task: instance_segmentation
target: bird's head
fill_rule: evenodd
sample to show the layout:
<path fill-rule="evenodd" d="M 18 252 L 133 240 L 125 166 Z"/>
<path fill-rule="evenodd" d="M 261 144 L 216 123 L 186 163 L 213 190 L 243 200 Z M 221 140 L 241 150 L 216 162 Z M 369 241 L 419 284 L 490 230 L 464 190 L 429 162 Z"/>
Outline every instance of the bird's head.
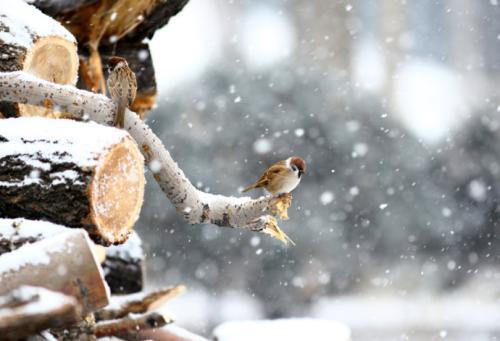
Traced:
<path fill-rule="evenodd" d="M 301 158 L 297 156 L 294 156 L 290 158 L 290 163 L 289 163 L 292 170 L 292 171 L 297 172 L 298 172 L 298 176 L 301 177 L 306 171 L 306 165 L 305 161 Z"/>
<path fill-rule="evenodd" d="M 116 56 L 113 56 L 109 58 L 108 63 L 108 67 L 109 71 L 113 71 L 116 67 L 120 67 L 123 65 L 127 66 L 128 65 L 126 60 L 124 58 Z"/>

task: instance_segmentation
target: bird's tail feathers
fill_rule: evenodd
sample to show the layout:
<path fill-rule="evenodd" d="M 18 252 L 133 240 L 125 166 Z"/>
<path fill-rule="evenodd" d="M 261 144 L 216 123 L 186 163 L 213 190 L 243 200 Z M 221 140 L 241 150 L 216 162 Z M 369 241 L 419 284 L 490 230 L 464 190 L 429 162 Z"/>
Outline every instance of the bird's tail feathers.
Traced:
<path fill-rule="evenodd" d="M 242 192 L 248 192 L 248 191 L 258 187 L 258 183 L 255 183 L 251 185 L 242 190 Z"/>

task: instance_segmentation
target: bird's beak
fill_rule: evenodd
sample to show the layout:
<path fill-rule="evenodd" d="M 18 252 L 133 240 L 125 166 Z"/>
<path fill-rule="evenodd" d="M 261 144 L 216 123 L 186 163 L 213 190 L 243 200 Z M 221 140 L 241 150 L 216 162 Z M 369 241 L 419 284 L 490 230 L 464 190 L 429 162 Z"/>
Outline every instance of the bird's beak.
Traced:
<path fill-rule="evenodd" d="M 301 177 L 305 172 L 301 170 L 299 170 L 299 177 Z"/>

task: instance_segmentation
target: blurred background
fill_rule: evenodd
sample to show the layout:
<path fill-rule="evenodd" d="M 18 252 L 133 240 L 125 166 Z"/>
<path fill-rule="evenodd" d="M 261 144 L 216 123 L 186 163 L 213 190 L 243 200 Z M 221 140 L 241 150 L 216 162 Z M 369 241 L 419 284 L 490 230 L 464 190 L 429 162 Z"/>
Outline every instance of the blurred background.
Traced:
<path fill-rule="evenodd" d="M 497 234 L 500 211 L 500 104 L 498 92 L 500 77 L 500 6 L 497 0 L 348 1 L 326 0 L 190 0 L 184 10 L 152 38 L 152 52 L 159 85 L 159 104 L 147 120 L 194 184 L 205 191 L 235 196 L 273 162 L 298 154 L 308 162 L 308 173 L 294 193 L 290 219 L 280 225 L 297 245 L 289 248 L 264 235 L 203 225 L 190 226 L 177 214 L 150 175 L 139 231 L 148 249 L 150 283 L 186 283 L 190 291 L 169 306 L 181 325 L 209 336 L 213 327 L 222 321 L 300 316 L 333 319 L 346 323 L 353 330 L 353 340 L 498 340 L 500 336 L 500 241 Z"/>

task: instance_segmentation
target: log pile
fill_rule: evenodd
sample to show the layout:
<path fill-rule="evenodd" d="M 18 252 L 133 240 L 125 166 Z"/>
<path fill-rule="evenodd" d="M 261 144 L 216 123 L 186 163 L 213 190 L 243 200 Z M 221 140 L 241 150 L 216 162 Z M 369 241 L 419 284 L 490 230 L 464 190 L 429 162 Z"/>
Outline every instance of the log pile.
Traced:
<path fill-rule="evenodd" d="M 183 286 L 164 288 L 148 293 L 144 292 L 144 254 L 139 236 L 131 231 L 140 214 L 144 191 L 144 163 L 161 165 L 151 169 L 155 179 L 176 209 L 191 224 L 209 224 L 279 235 L 275 217 L 285 217 L 289 201 L 284 202 L 284 197 L 238 198 L 202 192 L 193 185 L 174 161 L 160 140 L 141 119 L 154 102 L 156 91 L 153 67 L 145 38 L 149 38 L 186 4 L 187 0 L 117 0 L 10 0 L 9 5 L 0 7 L 0 115 L 0 157 L 0 332 L 3 339 L 25 339 L 29 337 L 44 340 L 92 340 L 104 335 L 133 340 L 151 336 L 159 328 L 172 322 L 172 318 L 159 310 L 163 305 L 184 290 Z M 116 105 L 108 97 L 75 88 L 78 65 L 82 87 L 105 93 L 102 61 L 117 52 L 128 59 L 138 77 L 139 93 L 132 108 L 140 114 L 127 110 L 124 130 L 108 127 L 116 112 Z M 173 331 L 158 330 L 157 336 L 172 340 L 180 340 Z M 59 20 L 65 27 L 36 9 L 33 5 Z"/>
<path fill-rule="evenodd" d="M 31 105 L 28 101 L 0 102 L 0 139 L 0 334 L 4 340 L 38 339 L 43 340 L 90 340 L 106 336 L 137 340 L 142 330 L 157 329 L 172 322 L 172 318 L 157 310 L 169 299 L 182 291 L 183 287 L 161 289 L 148 293 L 144 293 L 144 255 L 140 238 L 133 230 L 142 206 L 145 186 L 144 159 L 135 141 L 127 131 L 90 122 L 79 122 L 67 119 L 72 116 L 65 107 L 55 105 L 53 96 L 46 95 L 38 105 Z M 22 71 L 55 84 L 76 85 L 81 55 L 77 55 L 77 40 L 70 32 L 54 20 L 22 0 L 13 0 L 9 5 L 0 7 L 0 72 Z M 79 22 L 81 6 L 100 3 L 98 12 L 91 15 L 95 22 L 105 10 L 116 9 L 115 1 L 45 1 L 33 1 L 40 7 L 47 6 L 63 15 L 71 15 L 75 20 L 71 29 Z M 144 34 L 152 34 L 142 20 L 130 26 L 126 7 L 132 3 L 122 1 L 118 8 L 120 19 L 102 32 L 126 29 L 121 36 L 141 26 Z M 143 78 L 153 83 L 143 88 L 150 98 L 144 107 L 151 108 L 155 96 L 154 70 L 148 66 L 147 57 L 145 66 L 138 61 L 136 66 L 142 70 Z M 119 305 L 110 303 L 112 295 L 137 293 L 133 297 L 121 296 Z M 133 6 L 154 6 L 157 10 L 164 2 L 145 1 Z M 144 47 L 141 43 L 130 49 L 119 47 L 130 56 Z M 150 14 L 151 9 L 142 8 L 138 13 L 145 11 Z"/>

